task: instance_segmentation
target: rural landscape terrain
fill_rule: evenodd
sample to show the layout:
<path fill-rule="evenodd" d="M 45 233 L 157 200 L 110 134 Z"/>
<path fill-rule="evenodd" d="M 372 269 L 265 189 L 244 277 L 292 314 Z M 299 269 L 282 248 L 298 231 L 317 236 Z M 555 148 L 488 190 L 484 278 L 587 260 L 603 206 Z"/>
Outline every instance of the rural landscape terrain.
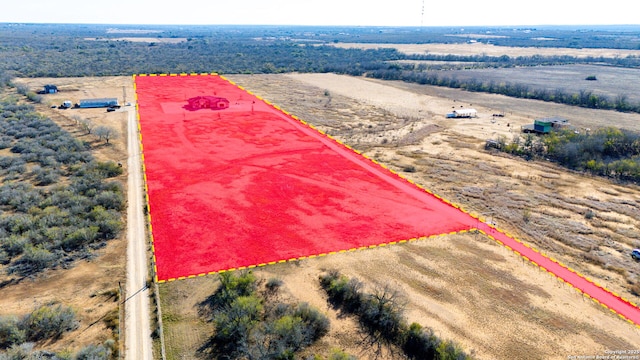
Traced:
<path fill-rule="evenodd" d="M 226 28 L 104 29 L 0 24 L 8 38 L 0 41 L 3 131 L 0 246 L 0 359 L 28 358 L 47 353 L 60 359 L 119 358 L 125 355 L 123 310 L 131 293 L 125 295 L 127 230 L 125 214 L 128 170 L 127 121 L 135 106 L 133 73 L 221 72 L 228 79 L 438 195 L 454 203 L 634 303 L 640 302 L 640 265 L 629 254 L 640 245 L 640 172 L 639 55 L 637 29 L 598 29 L 578 34 L 572 29 L 474 29 L 461 33 L 459 29 L 396 31 L 292 28 L 286 31 L 270 28 L 233 29 L 227 43 L 218 44 L 216 56 L 210 55 L 211 39 Z M 254 269 L 154 284 L 150 289 L 154 358 L 181 359 L 220 359 L 221 310 L 214 306 L 220 294 L 247 280 L 239 298 L 260 302 L 264 314 L 283 312 L 289 319 L 316 317 L 316 333 L 281 358 L 310 359 L 422 359 L 406 344 L 398 345 L 339 302 L 331 292 L 331 276 L 345 279 L 364 294 L 384 295 L 406 328 L 415 323 L 407 334 L 432 334 L 442 354 L 448 346 L 457 358 L 500 359 L 565 359 L 572 355 L 604 356 L 615 350 L 638 351 L 640 329 L 483 234 L 473 231 L 271 265 Z M 593 134 L 608 128 L 608 141 L 631 141 L 624 158 L 605 157 L 586 159 L 609 164 L 606 172 L 547 153 L 550 135 L 523 135 L 521 127 L 551 116 L 569 120 L 571 136 Z M 75 146 L 91 155 L 75 155 L 73 163 L 49 152 L 29 158 L 35 140 L 20 146 L 22 139 L 36 139 L 35 135 L 8 126 L 27 119 L 49 119 L 75 141 L 64 146 L 64 152 Z M 252 351 L 272 350 L 286 342 L 269 328 L 287 328 L 283 317 L 268 324 L 245 328 Z M 62 101 L 114 97 L 123 105 L 118 109 L 58 109 Z M 49 310 L 65 321 L 47 337 L 34 333 L 33 319 Z M 454 109 L 476 109 L 473 118 L 446 118 Z M 11 201 L 18 190 L 38 191 L 29 201 Z M 70 195 L 88 183 L 97 190 L 80 193 L 95 203 Z M 39 95 L 35 93 L 49 83 L 57 85 L 59 93 Z M 88 220 L 68 220 L 81 208 L 89 215 Z M 77 180 L 95 170 L 101 174 L 100 180 Z M 229 358 L 266 358 L 247 351 Z M 613 167 L 628 160 L 628 168 Z"/>

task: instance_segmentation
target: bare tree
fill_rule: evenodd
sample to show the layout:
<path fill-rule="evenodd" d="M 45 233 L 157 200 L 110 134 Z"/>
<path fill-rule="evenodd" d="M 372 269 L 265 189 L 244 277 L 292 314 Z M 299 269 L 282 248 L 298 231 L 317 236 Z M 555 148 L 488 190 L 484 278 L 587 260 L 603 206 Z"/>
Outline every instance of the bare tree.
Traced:
<path fill-rule="evenodd" d="M 75 123 L 77 125 L 81 124 L 83 120 L 81 116 L 77 115 L 72 115 L 71 118 Z"/>
<path fill-rule="evenodd" d="M 87 119 L 82 119 L 80 122 L 80 126 L 83 131 L 90 135 L 95 127 L 95 126 L 91 120 Z"/>
<path fill-rule="evenodd" d="M 100 140 L 104 140 L 108 144 L 111 138 L 112 139 L 116 139 L 118 136 L 117 130 L 112 127 L 106 126 L 99 126 L 95 128 L 94 133 Z"/>

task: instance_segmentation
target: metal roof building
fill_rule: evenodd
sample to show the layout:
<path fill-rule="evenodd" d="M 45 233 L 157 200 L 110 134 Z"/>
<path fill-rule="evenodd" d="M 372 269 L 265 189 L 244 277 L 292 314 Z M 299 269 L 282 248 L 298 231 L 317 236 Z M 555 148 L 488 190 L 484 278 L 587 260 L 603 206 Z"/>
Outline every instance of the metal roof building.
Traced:
<path fill-rule="evenodd" d="M 81 108 L 95 108 L 106 107 L 117 106 L 118 102 L 117 98 L 100 98 L 96 99 L 81 99 L 78 105 Z"/>

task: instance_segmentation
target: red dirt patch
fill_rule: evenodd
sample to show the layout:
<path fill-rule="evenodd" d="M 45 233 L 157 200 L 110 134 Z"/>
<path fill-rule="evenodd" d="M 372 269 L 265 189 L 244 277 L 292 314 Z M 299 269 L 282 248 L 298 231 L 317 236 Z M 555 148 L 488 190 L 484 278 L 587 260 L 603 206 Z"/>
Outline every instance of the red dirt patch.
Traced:
<path fill-rule="evenodd" d="M 397 241 L 465 230 L 477 226 L 476 220 L 421 189 L 218 76 L 200 75 L 196 76 L 136 76 L 137 93 L 158 281 L 184 277 L 383 244 Z M 188 99 L 200 96 L 224 97 L 229 100 L 229 108 L 192 110 L 188 105 Z"/>

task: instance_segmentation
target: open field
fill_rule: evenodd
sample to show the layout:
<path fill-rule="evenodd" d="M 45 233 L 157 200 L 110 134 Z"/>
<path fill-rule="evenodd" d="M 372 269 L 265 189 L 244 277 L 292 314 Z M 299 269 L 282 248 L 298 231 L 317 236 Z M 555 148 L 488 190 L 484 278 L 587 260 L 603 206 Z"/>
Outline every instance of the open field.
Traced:
<path fill-rule="evenodd" d="M 545 56 L 554 56 L 563 55 L 579 57 L 607 57 L 611 58 L 620 57 L 625 57 L 631 55 L 636 56 L 640 56 L 640 50 L 604 49 L 597 49 L 551 48 L 525 47 L 512 47 L 496 46 L 489 44 L 478 43 L 458 44 L 401 44 L 349 43 L 337 43 L 331 45 L 343 48 L 377 49 L 380 48 L 394 48 L 403 53 L 410 54 L 427 54 L 447 55 L 449 54 L 467 56 L 477 55 L 498 56 L 507 55 L 511 57 L 540 55 Z"/>
<path fill-rule="evenodd" d="M 639 116 L 589 110 L 483 94 L 476 94 L 395 82 L 383 82 L 331 75 L 298 74 L 278 76 L 233 76 L 233 80 L 326 131 L 334 136 L 399 171 L 411 164 L 417 170 L 404 175 L 427 188 L 475 212 L 490 217 L 502 228 L 635 302 L 639 300 L 629 289 L 638 282 L 639 268 L 628 255 L 631 248 L 640 245 L 637 230 L 640 213 L 636 210 L 640 195 L 636 186 L 613 184 L 606 180 L 571 173 L 547 163 L 529 162 L 486 152 L 482 148 L 484 139 L 502 134 L 511 137 L 516 131 L 513 126 L 529 122 L 538 114 L 552 114 L 560 116 L 582 112 L 576 125 L 593 128 L 610 124 L 609 116 L 627 119 L 618 121 L 634 129 Z M 460 104 L 477 108 L 481 115 L 477 119 L 447 120 L 441 115 Z M 507 117 L 493 119 L 490 114 L 500 109 L 506 112 Z M 597 215 L 591 221 L 584 217 L 590 209 Z M 499 109 L 491 107 L 497 103 L 503 104 Z"/>
<path fill-rule="evenodd" d="M 65 335 L 54 343 L 37 344 L 37 346 L 56 351 L 68 350 L 75 351 L 90 344 L 98 345 L 114 337 L 103 321 L 104 317 L 118 317 L 118 287 L 120 282 L 124 286 L 126 241 L 123 233 L 120 238 L 108 242 L 106 247 L 95 251 L 95 257 L 76 262 L 67 269 L 50 270 L 31 278 L 24 278 L 16 282 L 4 283 L 7 278 L 6 274 L 0 274 L 0 279 L 2 296 L 0 300 L 0 315 L 21 315 L 29 312 L 38 306 L 54 301 L 75 308 L 80 325 L 78 329 Z M 44 96 L 43 104 L 36 105 L 37 111 L 51 118 L 62 128 L 81 140 L 91 144 L 93 156 L 102 161 L 110 160 L 123 163 L 126 168 L 127 148 L 126 150 L 126 114 L 120 112 L 108 113 L 103 109 L 74 109 L 66 110 L 50 109 L 50 104 L 58 105 L 63 101 L 69 99 L 75 102 L 81 98 L 122 97 L 124 86 L 131 95 L 133 90 L 130 77 L 113 77 L 109 78 L 39 79 L 16 79 L 17 83 L 28 85 L 32 90 L 38 90 L 45 84 L 57 84 L 65 90 L 57 94 Z M 95 126 L 104 125 L 114 127 L 118 132 L 119 137 L 106 145 L 96 137 L 81 130 L 71 115 L 78 115 L 85 119 L 90 119 Z M 126 169 L 125 173 L 116 179 L 126 188 Z"/>
<path fill-rule="evenodd" d="M 388 284 L 400 290 L 407 302 L 406 316 L 410 320 L 433 328 L 440 338 L 456 340 L 468 352 L 473 351 L 479 359 L 566 359 L 568 355 L 604 355 L 604 350 L 633 348 L 640 340 L 640 332 L 537 268 L 521 261 L 508 250 L 483 237 L 467 234 L 447 236 L 395 246 L 341 254 L 294 263 L 280 264 L 254 270 L 255 275 L 265 280 L 279 277 L 284 283 L 285 292 L 298 301 L 304 301 L 322 310 L 331 319 L 331 332 L 315 346 L 304 353 L 327 355 L 332 348 L 340 348 L 360 359 L 374 359 L 371 349 L 363 346 L 356 322 L 330 307 L 319 285 L 318 276 L 328 269 L 338 269 L 347 276 L 359 278 L 371 287 Z M 211 276 L 161 284 L 166 339 L 170 359 L 198 359 L 195 351 L 211 334 L 211 326 L 197 315 L 201 304 L 217 287 L 217 277 Z"/>
<path fill-rule="evenodd" d="M 512 138 L 518 131 L 519 125 L 531 121 L 528 115 L 532 112 L 548 112 L 547 106 L 560 110 L 555 116 L 562 116 L 576 108 L 551 104 L 459 91 L 447 92 L 448 98 L 420 93 L 432 88 L 396 82 L 383 82 L 331 75 L 298 74 L 285 76 L 294 81 L 284 87 L 291 89 L 298 82 L 310 93 L 315 86 L 318 100 L 305 97 L 296 101 L 279 95 L 277 82 L 272 81 L 268 90 L 265 85 L 270 81 L 251 76 L 252 85 L 267 98 L 303 118 L 308 113 L 312 122 L 320 111 L 327 111 L 321 127 L 334 136 L 399 171 L 411 164 L 417 170 L 403 175 L 476 213 L 494 217 L 498 225 L 523 240 L 528 241 L 557 258 L 591 276 L 598 276 L 598 272 L 584 261 L 585 252 L 602 257 L 602 266 L 620 269 L 609 274 L 601 274 L 603 281 L 612 277 L 621 280 L 611 282 L 614 291 L 625 292 L 625 297 L 631 297 L 626 280 L 636 281 L 640 271 L 628 255 L 631 248 L 640 245 L 637 230 L 640 213 L 636 208 L 640 197 L 637 186 L 613 184 L 606 180 L 572 173 L 545 162 L 531 162 L 483 151 L 484 140 L 502 135 Z M 468 96 L 472 96 L 480 115 L 472 119 L 449 120 L 440 115 L 461 103 L 470 105 Z M 492 118 L 492 108 L 483 108 L 483 99 L 494 98 L 521 107 L 517 114 L 507 113 L 505 118 Z M 609 122 L 603 120 L 609 112 L 589 110 L 577 125 L 590 127 L 607 126 Z M 589 221 L 583 216 L 589 209 L 602 214 Z M 323 92 L 332 94 L 331 103 L 326 107 L 326 97 Z M 366 125 L 368 120 L 378 119 L 376 125 Z M 628 119 L 637 123 L 638 114 Z M 377 110 L 365 111 L 372 104 Z M 604 251 L 605 244 L 614 247 Z"/>
<path fill-rule="evenodd" d="M 532 89 L 543 89 L 553 93 L 557 88 L 566 93 L 580 93 L 580 91 L 591 91 L 595 94 L 607 96 L 613 102 L 617 96 L 624 95 L 630 103 L 640 103 L 640 71 L 636 69 L 591 65 L 558 65 L 554 66 L 524 67 L 491 69 L 448 70 L 437 72 L 441 76 L 447 76 L 464 81 L 474 79 L 481 82 L 508 83 L 516 83 L 525 84 Z M 589 81 L 584 79 L 589 76 L 596 76 L 598 81 Z"/>

